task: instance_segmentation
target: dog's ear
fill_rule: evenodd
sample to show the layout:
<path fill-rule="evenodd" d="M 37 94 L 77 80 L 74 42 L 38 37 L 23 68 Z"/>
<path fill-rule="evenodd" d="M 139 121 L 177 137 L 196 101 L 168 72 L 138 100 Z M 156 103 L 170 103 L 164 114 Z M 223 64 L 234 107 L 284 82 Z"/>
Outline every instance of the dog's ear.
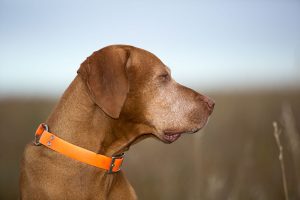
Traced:
<path fill-rule="evenodd" d="M 82 63 L 77 73 L 84 79 L 86 83 L 92 98 L 97 105 L 108 115 L 113 118 L 119 118 L 119 116 L 129 91 L 129 84 L 126 72 L 127 67 L 129 60 L 130 54 L 130 50 L 123 48 L 114 46 L 110 46 L 95 52 Z"/>

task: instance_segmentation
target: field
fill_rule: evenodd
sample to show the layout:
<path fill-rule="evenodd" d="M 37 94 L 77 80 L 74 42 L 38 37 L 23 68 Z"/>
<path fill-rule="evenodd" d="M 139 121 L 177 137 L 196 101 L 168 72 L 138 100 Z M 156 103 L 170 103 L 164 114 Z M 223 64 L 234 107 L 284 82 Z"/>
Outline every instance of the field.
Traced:
<path fill-rule="evenodd" d="M 166 200 L 198 199 L 209 200 L 246 200 L 250 199 L 261 200 L 285 200 L 281 167 L 278 157 L 279 151 L 273 133 L 272 121 L 278 121 L 282 133 L 280 137 L 283 147 L 283 159 L 285 168 L 289 199 L 293 200 L 300 199 L 299 175 L 300 167 L 299 151 L 295 151 L 294 146 L 300 143 L 299 139 L 300 121 L 300 90 L 288 90 L 278 91 L 255 91 L 216 93 L 209 94 L 216 100 L 216 108 L 206 128 L 193 135 L 185 135 L 173 144 L 169 145 L 164 144 L 154 139 L 148 139 L 132 147 L 126 155 L 124 170 L 135 189 L 140 199 L 145 200 L 159 199 Z M 2 98 L 0 102 L 0 143 L 1 147 L 0 156 L 0 199 L 16 199 L 18 195 L 18 179 L 19 163 L 25 143 L 31 142 L 37 125 L 45 120 L 55 103 L 56 99 Z M 296 138 L 289 138 L 289 131 L 296 133 Z"/>

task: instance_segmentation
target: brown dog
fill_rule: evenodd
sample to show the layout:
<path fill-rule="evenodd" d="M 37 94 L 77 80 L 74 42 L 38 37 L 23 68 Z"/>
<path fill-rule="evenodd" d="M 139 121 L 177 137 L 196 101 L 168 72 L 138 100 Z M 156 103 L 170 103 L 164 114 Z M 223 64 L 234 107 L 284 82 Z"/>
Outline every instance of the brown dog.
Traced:
<path fill-rule="evenodd" d="M 177 83 L 171 78 L 170 69 L 163 64 L 156 56 L 144 50 L 130 46 L 120 45 L 106 47 L 95 52 L 82 63 L 77 76 L 65 92 L 46 122 L 49 126 L 51 132 L 68 142 L 100 154 L 111 156 L 127 151 L 130 145 L 139 141 L 144 138 L 153 136 L 167 143 L 174 142 L 183 133 L 195 133 L 205 125 L 214 107 L 214 103 L 211 99 Z M 123 200 L 136 199 L 135 192 L 125 177 L 122 171 L 112 174 L 108 174 L 103 170 L 69 158 L 45 147 L 28 144 L 25 150 L 21 171 L 20 185 L 21 191 L 21 199 L 56 199 L 112 199 Z"/>

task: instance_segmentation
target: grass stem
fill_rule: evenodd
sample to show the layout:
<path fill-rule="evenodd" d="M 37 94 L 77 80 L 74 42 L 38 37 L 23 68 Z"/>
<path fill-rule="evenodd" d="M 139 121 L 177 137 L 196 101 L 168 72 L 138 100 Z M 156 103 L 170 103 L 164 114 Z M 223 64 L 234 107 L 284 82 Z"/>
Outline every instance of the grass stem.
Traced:
<path fill-rule="evenodd" d="M 285 167 L 283 156 L 283 147 L 280 140 L 280 136 L 282 132 L 278 127 L 278 126 L 277 122 L 273 122 L 274 131 L 274 135 L 277 145 L 277 146 L 279 150 L 279 160 L 281 168 L 281 172 L 282 176 L 283 186 L 285 198 L 285 200 L 289 200 L 288 190 L 287 183 Z"/>

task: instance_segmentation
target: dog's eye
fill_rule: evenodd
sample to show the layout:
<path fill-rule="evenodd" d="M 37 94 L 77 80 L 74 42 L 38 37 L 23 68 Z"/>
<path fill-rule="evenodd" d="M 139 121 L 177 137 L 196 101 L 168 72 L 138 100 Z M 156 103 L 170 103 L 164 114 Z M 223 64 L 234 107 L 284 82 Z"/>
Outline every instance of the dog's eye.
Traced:
<path fill-rule="evenodd" d="M 164 74 L 159 75 L 159 79 L 163 81 L 169 81 L 170 79 L 170 75 L 168 73 L 164 73 Z"/>

